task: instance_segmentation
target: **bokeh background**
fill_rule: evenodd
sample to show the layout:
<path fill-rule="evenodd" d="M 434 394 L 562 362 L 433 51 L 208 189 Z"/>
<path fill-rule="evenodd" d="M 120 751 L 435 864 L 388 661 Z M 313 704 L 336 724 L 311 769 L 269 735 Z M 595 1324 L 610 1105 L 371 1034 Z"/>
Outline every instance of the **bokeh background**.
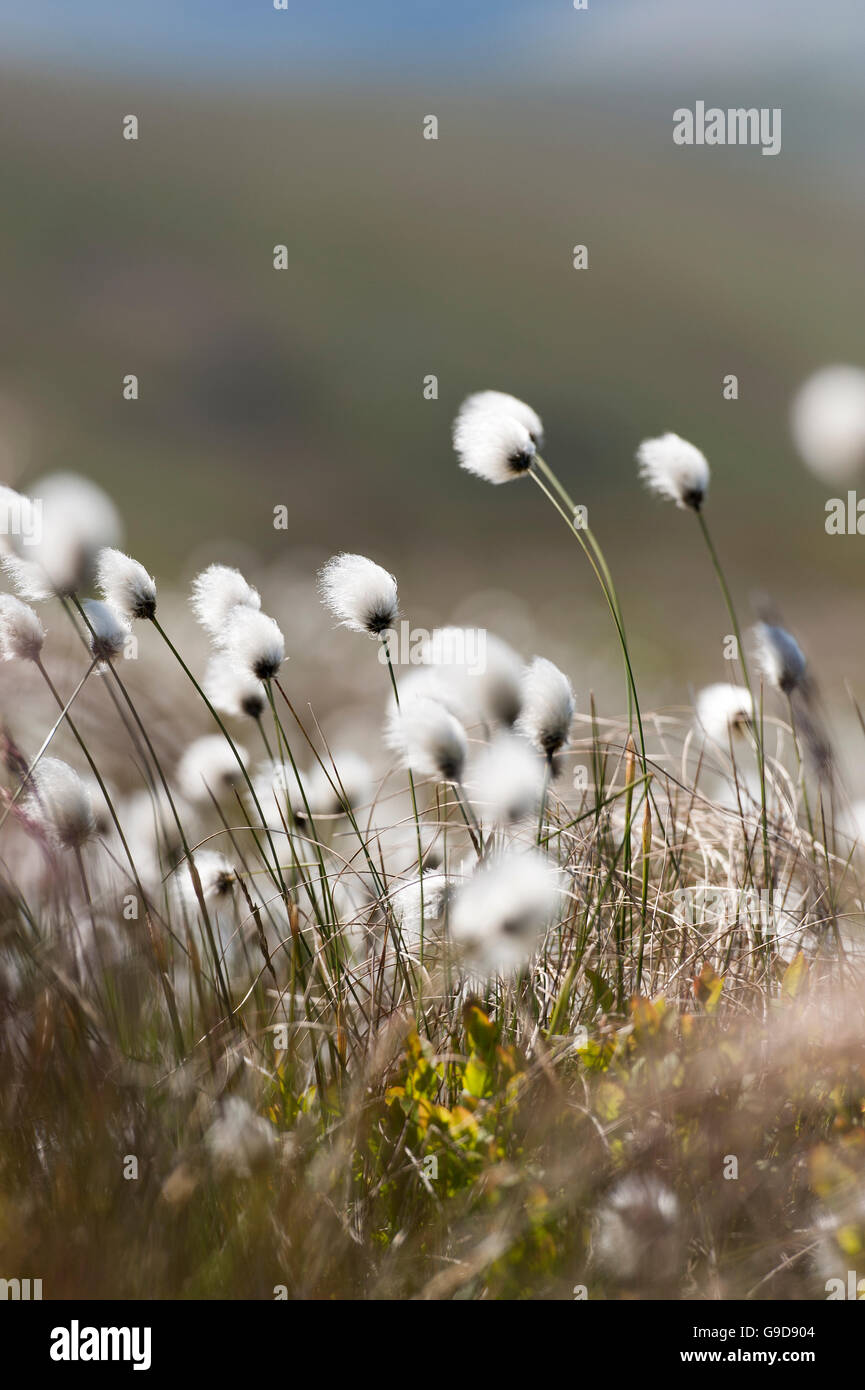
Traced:
<path fill-rule="evenodd" d="M 642 493 L 634 474 L 639 439 L 671 428 L 702 446 L 714 467 L 710 518 L 745 619 L 754 592 L 769 592 L 810 656 L 839 730 L 852 722 L 843 678 L 865 695 L 862 605 L 863 538 L 825 535 L 827 488 L 805 472 L 789 440 L 789 401 L 805 375 L 831 361 L 865 364 L 862 291 L 865 254 L 865 23 L 858 0 L 731 0 L 723 6 L 682 0 L 594 0 L 580 13 L 566 0 L 289 2 L 285 12 L 265 0 L 42 1 L 37 7 L 3 2 L 0 69 L 3 307 L 0 341 L 0 472 L 20 488 L 49 469 L 76 469 L 105 484 L 126 514 L 129 550 L 171 584 L 214 558 L 267 565 L 298 676 L 316 624 L 293 621 L 278 592 L 339 548 L 366 551 L 398 573 L 406 614 L 419 626 L 455 620 L 491 624 L 531 654 L 539 650 L 568 666 L 585 706 L 590 689 L 617 709 L 623 697 L 613 632 L 589 571 L 557 518 L 529 482 L 493 490 L 458 471 L 449 445 L 450 419 L 468 391 L 493 386 L 526 397 L 545 418 L 548 456 L 588 512 L 619 582 L 644 705 L 684 705 L 695 686 L 728 675 L 720 648 L 728 623 L 692 519 Z M 756 148 L 677 148 L 672 142 L 672 110 L 695 103 L 783 108 L 783 152 L 767 159 Z M 122 376 L 139 375 L 140 400 L 122 400 Z M 136 144 L 120 136 L 125 113 L 141 120 Z M 589 270 L 571 268 L 574 244 L 589 246 Z M 739 400 L 723 399 L 724 374 L 739 376 Z M 274 244 L 288 245 L 289 269 L 272 269 Z M 422 139 L 425 115 L 439 117 L 439 140 Z M 439 400 L 423 399 L 425 375 L 438 376 Z M 273 508 L 288 507 L 288 530 L 273 529 Z"/>

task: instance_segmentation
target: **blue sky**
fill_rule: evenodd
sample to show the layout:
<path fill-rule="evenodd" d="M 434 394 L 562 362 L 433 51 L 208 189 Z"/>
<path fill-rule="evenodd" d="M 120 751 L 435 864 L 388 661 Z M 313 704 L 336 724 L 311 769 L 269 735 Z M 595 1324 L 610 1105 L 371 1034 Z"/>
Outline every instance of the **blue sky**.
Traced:
<path fill-rule="evenodd" d="M 275 12 L 270 0 L 11 0 L 0 0 L 0 53 L 14 61 L 69 64 L 112 71 L 142 68 L 207 80 L 220 73 L 251 82 L 276 73 L 291 73 L 296 78 L 379 73 L 393 78 L 431 71 L 455 75 L 509 72 L 514 78 L 559 80 L 603 74 L 639 81 L 689 77 L 695 81 L 722 71 L 745 75 L 755 71 L 805 75 L 831 69 L 835 74 L 860 70 L 865 54 L 865 27 L 860 0 L 701 0 L 589 0 L 588 12 L 574 12 L 572 0 L 288 0 L 287 12 Z"/>

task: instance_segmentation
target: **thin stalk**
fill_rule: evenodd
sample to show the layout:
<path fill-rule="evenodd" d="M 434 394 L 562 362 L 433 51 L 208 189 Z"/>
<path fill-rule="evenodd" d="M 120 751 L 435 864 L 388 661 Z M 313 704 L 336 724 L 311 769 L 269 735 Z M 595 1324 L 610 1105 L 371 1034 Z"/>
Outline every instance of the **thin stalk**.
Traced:
<path fill-rule="evenodd" d="M 61 712 L 25 773 L 13 795 L 12 795 L 0 820 L 1 830 L 13 807 L 29 782 L 37 765 L 47 749 L 61 724 L 67 716 L 68 712 L 97 663 L 95 658 L 82 677 L 73 693 L 64 706 L 61 702 Z M 41 661 L 37 659 L 36 664 L 38 669 L 44 673 Z"/>

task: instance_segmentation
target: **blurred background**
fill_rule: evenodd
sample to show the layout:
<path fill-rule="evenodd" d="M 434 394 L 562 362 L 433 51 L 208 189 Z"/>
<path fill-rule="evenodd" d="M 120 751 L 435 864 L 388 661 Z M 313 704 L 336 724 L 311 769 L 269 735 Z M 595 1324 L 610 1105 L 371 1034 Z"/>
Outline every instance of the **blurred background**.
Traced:
<path fill-rule="evenodd" d="M 545 419 L 548 458 L 587 511 L 619 584 L 644 705 L 686 705 L 694 686 L 730 676 L 720 645 L 729 625 L 693 519 L 643 493 L 633 455 L 641 438 L 674 429 L 704 449 L 714 470 L 709 516 L 745 621 L 754 592 L 769 592 L 812 660 L 839 727 L 851 719 L 843 678 L 865 695 L 861 538 L 825 535 L 825 501 L 837 491 L 806 473 L 789 440 L 789 401 L 804 377 L 827 362 L 865 363 L 862 292 L 865 255 L 865 23 L 858 0 L 730 0 L 724 7 L 681 0 L 592 0 L 586 12 L 563 0 L 373 0 L 273 7 L 270 0 L 77 0 L 24 5 L 0 2 L 3 327 L 0 343 L 0 473 L 19 488 L 50 470 L 76 469 L 105 485 L 125 513 L 128 549 L 164 581 L 181 584 L 214 558 L 266 568 L 265 601 L 284 624 L 296 679 L 324 621 L 284 600 L 335 550 L 364 550 L 398 574 L 406 615 L 418 626 L 454 621 L 492 625 L 529 655 L 540 650 L 568 668 L 585 709 L 590 689 L 615 712 L 623 701 L 614 635 L 590 571 L 560 521 L 529 482 L 493 489 L 458 471 L 449 444 L 451 417 L 467 392 L 492 386 L 527 398 Z M 755 148 L 676 148 L 671 113 L 701 98 L 709 105 L 783 108 L 783 151 L 768 159 Z M 138 142 L 121 138 L 124 115 L 140 118 Z M 122 399 L 124 374 L 139 376 L 140 399 Z M 574 244 L 588 246 L 589 269 L 572 269 Z M 724 400 L 723 378 L 736 373 L 740 398 Z M 424 116 L 438 117 L 439 140 L 423 139 Z M 273 247 L 288 246 L 288 269 L 273 270 Z M 438 400 L 424 399 L 424 377 L 438 377 Z M 276 506 L 288 507 L 288 529 L 273 529 Z"/>

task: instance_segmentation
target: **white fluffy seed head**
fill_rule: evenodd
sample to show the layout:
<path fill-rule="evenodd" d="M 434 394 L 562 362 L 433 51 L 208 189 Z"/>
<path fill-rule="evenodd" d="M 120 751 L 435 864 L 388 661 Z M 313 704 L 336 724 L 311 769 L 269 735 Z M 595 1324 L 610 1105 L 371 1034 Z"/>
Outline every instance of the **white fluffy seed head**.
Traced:
<path fill-rule="evenodd" d="M 460 783 L 463 777 L 467 753 L 467 737 L 462 724 L 437 700 L 421 696 L 407 701 L 389 715 L 386 727 L 386 743 L 400 755 L 407 767 L 422 776 L 432 777 L 445 782 Z"/>
<path fill-rule="evenodd" d="M 244 798 L 249 814 L 257 819 L 260 813 L 267 826 L 277 830 L 290 823 L 294 800 L 293 796 L 289 806 L 289 782 L 293 795 L 297 790 L 293 773 L 274 760 L 259 765 L 252 780 L 255 797 L 248 793 Z"/>
<path fill-rule="evenodd" d="M 157 594 L 155 582 L 140 563 L 116 548 L 105 547 L 99 552 L 96 565 L 96 586 L 105 601 L 121 614 L 128 621 L 152 618 L 156 614 Z"/>
<path fill-rule="evenodd" d="M 92 655 L 103 663 L 112 662 L 122 654 L 126 640 L 129 636 L 129 629 L 115 610 L 106 603 L 96 600 L 85 600 L 82 605 L 90 630 L 88 636 Z"/>
<path fill-rule="evenodd" d="M 522 661 L 515 651 L 503 640 L 483 629 L 445 627 L 433 631 L 421 646 L 421 658 L 425 665 L 440 674 L 451 690 L 450 702 L 465 710 L 467 718 L 510 726 L 516 721 L 522 705 Z"/>
<path fill-rule="evenodd" d="M 399 929 L 399 942 L 401 948 L 414 956 L 419 952 L 423 933 L 425 952 L 429 952 L 432 943 L 441 937 L 440 924 L 457 881 L 440 873 L 425 872 L 421 878 L 414 877 L 407 882 L 395 882 L 391 885 L 388 902 Z"/>
<path fill-rule="evenodd" d="M 680 1264 L 679 1203 L 674 1192 L 655 1175 L 638 1173 L 628 1175 L 615 1184 L 596 1213 L 593 1240 L 593 1250 L 596 1261 L 613 1278 L 626 1281 L 643 1280 L 655 1282 L 674 1273 Z"/>
<path fill-rule="evenodd" d="M 283 634 L 275 620 L 255 608 L 239 604 L 228 614 L 217 643 L 230 663 L 239 670 L 259 681 L 270 680 L 276 676 L 285 658 L 285 647 Z"/>
<path fill-rule="evenodd" d="M 802 684 L 806 669 L 806 659 L 800 647 L 791 634 L 781 627 L 761 622 L 753 629 L 755 651 L 758 668 L 767 682 L 787 696 Z"/>
<path fill-rule="evenodd" d="M 331 558 L 319 572 L 319 589 L 322 602 L 343 626 L 355 631 L 378 635 L 394 627 L 399 615 L 397 583 L 393 575 L 371 560 L 361 555 L 344 553 Z"/>
<path fill-rule="evenodd" d="M 214 1167 L 220 1175 L 247 1178 L 267 1163 L 274 1149 L 276 1138 L 273 1126 L 240 1097 L 229 1097 L 222 1102 L 219 1114 L 206 1132 L 204 1138 L 205 1148 Z"/>
<path fill-rule="evenodd" d="M 526 963 L 538 948 L 546 928 L 560 913 L 565 882 L 562 872 L 537 850 L 523 852 L 507 851 L 485 862 L 458 890 L 450 907 L 448 923 L 452 940 L 459 953 L 472 968 L 485 975 L 510 974 Z"/>
<path fill-rule="evenodd" d="M 373 781 L 372 770 L 366 759 L 349 749 L 333 749 L 332 756 L 333 767 L 329 755 L 325 761 L 325 769 L 317 762 L 302 777 L 303 787 L 312 817 L 331 817 L 344 814 L 346 801 L 352 811 L 369 805 L 373 794 Z M 300 821 L 306 820 L 306 808 L 298 787 L 292 801 L 296 817 Z"/>
<path fill-rule="evenodd" d="M 237 880 L 233 867 L 223 854 L 214 851 L 198 850 L 194 856 L 194 862 L 205 903 L 217 905 L 231 899 Z M 181 904 L 193 911 L 200 907 L 189 863 L 185 859 L 175 875 L 175 889 Z"/>
<path fill-rule="evenodd" d="M 848 365 L 833 365 L 819 370 L 800 387 L 791 407 L 791 429 L 794 443 L 807 467 L 821 480 L 842 483 L 850 482 L 865 466 L 865 370 Z"/>
<path fill-rule="evenodd" d="M 250 673 L 236 666 L 226 652 L 220 651 L 212 656 L 207 667 L 203 683 L 204 692 L 216 710 L 231 717 L 246 717 L 257 719 L 261 717 L 267 705 L 266 691 L 261 681 Z"/>
<path fill-rule="evenodd" d="M 753 721 L 753 702 L 747 688 L 725 683 L 718 683 L 706 687 L 699 692 L 696 703 L 696 712 L 698 724 L 709 739 L 725 748 L 729 747 L 731 735 L 735 737 L 743 734 Z"/>
<path fill-rule="evenodd" d="M 40 621 L 34 610 L 20 600 L 10 595 L 2 594 L 0 598 L 0 656 L 4 660 L 19 659 L 37 661 L 40 657 L 45 635 Z"/>
<path fill-rule="evenodd" d="M 490 413 L 514 418 L 528 431 L 537 449 L 543 449 L 544 433 L 542 421 L 538 414 L 524 401 L 507 393 L 491 390 L 485 390 L 469 395 L 464 401 L 458 413 L 457 420 L 463 420 L 472 415 Z"/>
<path fill-rule="evenodd" d="M 63 848 L 79 848 L 96 833 L 96 819 L 91 798 L 81 777 L 67 763 L 52 757 L 43 757 L 36 765 L 25 793 L 25 805 L 28 816 L 39 824 L 43 831 L 54 844 Z"/>
<path fill-rule="evenodd" d="M 243 775 L 233 752 L 226 739 L 220 734 L 203 736 L 191 743 L 185 751 L 178 766 L 178 782 L 182 793 L 190 802 L 209 803 L 211 795 L 218 801 L 233 796 L 235 789 L 245 785 Z M 244 748 L 235 744 L 240 758 L 245 766 L 247 754 Z"/>
<path fill-rule="evenodd" d="M 532 465 L 537 452 L 535 443 L 530 432 L 522 422 L 514 416 L 491 410 L 474 409 L 457 415 L 453 427 L 453 444 L 460 466 L 469 473 L 496 485 L 512 481 L 524 475 Z"/>
<path fill-rule="evenodd" d="M 73 474 L 55 474 L 35 483 L 23 524 L 13 536 L 7 538 L 10 544 L 2 563 L 20 595 L 34 602 L 55 596 L 70 596 L 90 587 L 94 576 L 97 555 L 103 547 L 115 546 L 121 538 L 122 526 L 114 504 L 103 490 L 88 480 Z"/>
<path fill-rule="evenodd" d="M 260 596 L 237 569 L 219 564 L 211 564 L 192 581 L 191 606 L 198 621 L 211 637 L 218 640 L 222 637 L 228 617 L 237 606 L 256 610 L 260 609 Z"/>
<path fill-rule="evenodd" d="M 400 674 L 399 691 L 400 704 L 407 705 L 418 698 L 429 698 L 444 706 L 459 722 L 466 726 L 472 722 L 473 710 L 466 701 L 464 692 L 460 687 L 460 683 L 445 671 L 434 667 L 421 666 L 411 668 Z M 391 693 L 388 698 L 388 713 L 392 716 L 397 709 L 396 699 Z"/>
<path fill-rule="evenodd" d="M 511 733 L 500 733 L 484 748 L 475 761 L 467 782 L 469 793 L 481 820 L 492 821 L 504 824 L 514 824 L 537 811 L 542 793 L 543 779 L 543 766 L 537 755 L 525 740 Z"/>
<path fill-rule="evenodd" d="M 700 509 L 709 487 L 710 473 L 708 462 L 700 450 L 674 433 L 669 432 L 659 438 L 643 440 L 636 454 L 640 475 L 650 490 L 684 508 Z"/>
<path fill-rule="evenodd" d="M 575 696 L 569 680 L 553 663 L 544 658 L 537 657 L 524 669 L 522 685 L 522 709 L 517 725 L 518 729 L 540 753 L 550 760 L 567 744 L 575 708 Z"/>

